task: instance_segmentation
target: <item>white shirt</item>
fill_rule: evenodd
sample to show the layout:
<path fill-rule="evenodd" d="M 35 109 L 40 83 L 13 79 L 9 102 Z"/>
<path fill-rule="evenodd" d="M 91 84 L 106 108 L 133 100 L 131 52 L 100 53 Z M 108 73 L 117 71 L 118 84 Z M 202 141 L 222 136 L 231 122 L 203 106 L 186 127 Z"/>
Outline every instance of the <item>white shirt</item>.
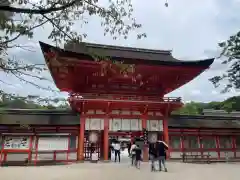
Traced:
<path fill-rule="evenodd" d="M 135 151 L 133 151 L 134 148 L 135 150 L 136 146 L 137 145 L 133 144 L 131 145 L 130 154 L 135 154 Z"/>
<path fill-rule="evenodd" d="M 94 152 L 93 154 L 92 152 L 92 159 L 93 161 L 97 161 L 98 159 L 98 154 Z"/>
<path fill-rule="evenodd" d="M 114 150 L 120 150 L 121 148 L 120 144 L 118 143 L 117 143 L 113 145 Z"/>

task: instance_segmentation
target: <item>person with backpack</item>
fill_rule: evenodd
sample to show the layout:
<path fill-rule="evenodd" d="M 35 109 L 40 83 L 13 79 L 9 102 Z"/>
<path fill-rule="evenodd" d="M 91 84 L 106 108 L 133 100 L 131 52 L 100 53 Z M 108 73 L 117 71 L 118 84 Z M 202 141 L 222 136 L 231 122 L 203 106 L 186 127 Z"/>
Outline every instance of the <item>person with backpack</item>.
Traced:
<path fill-rule="evenodd" d="M 165 171 L 166 172 L 167 172 L 166 161 L 166 153 L 167 155 L 166 151 L 168 150 L 168 145 L 163 141 L 158 141 L 157 144 L 157 159 L 159 163 L 159 171 L 163 170 L 162 169 L 162 165 Z"/>
<path fill-rule="evenodd" d="M 149 150 L 149 155 L 151 163 L 151 171 L 156 171 L 155 166 L 155 162 L 157 159 L 157 153 L 158 155 L 157 150 L 157 144 L 156 143 L 152 143 L 151 145 L 150 143 Z"/>
<path fill-rule="evenodd" d="M 136 168 L 140 169 L 140 167 L 142 156 L 142 151 L 140 147 L 138 146 L 140 145 L 136 145 L 136 146 L 133 150 L 135 153 L 135 164 Z"/>

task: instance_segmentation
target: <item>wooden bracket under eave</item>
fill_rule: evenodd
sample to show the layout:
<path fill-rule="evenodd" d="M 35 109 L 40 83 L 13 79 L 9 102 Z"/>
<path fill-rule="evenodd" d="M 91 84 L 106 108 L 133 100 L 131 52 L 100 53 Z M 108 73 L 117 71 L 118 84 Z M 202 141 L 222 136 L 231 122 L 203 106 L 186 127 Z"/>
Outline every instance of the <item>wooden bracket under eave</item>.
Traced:
<path fill-rule="evenodd" d="M 145 105 L 143 113 L 143 115 L 146 115 L 148 110 L 148 105 Z"/>
<path fill-rule="evenodd" d="M 110 110 L 111 102 L 108 102 L 106 110 L 106 114 L 108 115 Z"/>

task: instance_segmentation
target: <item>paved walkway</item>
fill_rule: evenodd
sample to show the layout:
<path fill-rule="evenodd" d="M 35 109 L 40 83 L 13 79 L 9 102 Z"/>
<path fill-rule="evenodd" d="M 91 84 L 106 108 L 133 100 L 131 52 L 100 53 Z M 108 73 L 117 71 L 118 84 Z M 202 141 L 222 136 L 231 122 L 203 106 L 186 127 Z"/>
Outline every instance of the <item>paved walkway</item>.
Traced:
<path fill-rule="evenodd" d="M 82 179 L 95 180 L 138 180 L 201 180 L 215 180 L 213 179 L 222 180 L 239 180 L 240 174 L 240 164 L 185 164 L 178 162 L 169 162 L 168 165 L 169 172 L 156 172 L 150 173 L 150 167 L 148 163 L 143 163 L 140 170 L 134 168 L 129 165 L 129 163 L 100 163 L 96 164 L 88 163 L 75 164 L 58 166 L 28 167 L 0 167 L 0 179 L 5 180 L 78 180 Z"/>

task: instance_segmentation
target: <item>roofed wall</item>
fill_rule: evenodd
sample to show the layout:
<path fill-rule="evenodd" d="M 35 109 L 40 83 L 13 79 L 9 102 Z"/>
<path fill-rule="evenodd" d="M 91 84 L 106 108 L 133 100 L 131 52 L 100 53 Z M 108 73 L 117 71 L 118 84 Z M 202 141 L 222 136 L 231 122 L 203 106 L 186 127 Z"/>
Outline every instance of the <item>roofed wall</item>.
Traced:
<path fill-rule="evenodd" d="M 237 111 L 227 112 L 223 110 L 206 109 L 205 110 L 204 108 L 203 113 L 204 115 L 209 116 L 221 116 L 236 117 L 240 117 L 240 111 Z"/>
<path fill-rule="evenodd" d="M 20 124 L 45 125 L 80 125 L 79 115 L 71 111 L 61 110 L 7 110 L 5 111 L 0 111 L 0 124 L 5 124 L 9 125 L 22 123 Z M 240 117 L 227 117 L 219 116 L 221 117 L 211 116 L 194 116 L 178 115 L 174 115 L 169 118 L 169 127 L 172 128 L 218 128 L 233 129 L 240 128 Z"/>
<path fill-rule="evenodd" d="M 11 111 L 0 112 L 0 124 L 5 124 L 9 125 L 18 124 L 23 124 L 42 125 L 71 125 L 80 124 L 78 115 L 74 113 L 66 111 L 48 111 L 21 110 L 9 110 Z"/>

